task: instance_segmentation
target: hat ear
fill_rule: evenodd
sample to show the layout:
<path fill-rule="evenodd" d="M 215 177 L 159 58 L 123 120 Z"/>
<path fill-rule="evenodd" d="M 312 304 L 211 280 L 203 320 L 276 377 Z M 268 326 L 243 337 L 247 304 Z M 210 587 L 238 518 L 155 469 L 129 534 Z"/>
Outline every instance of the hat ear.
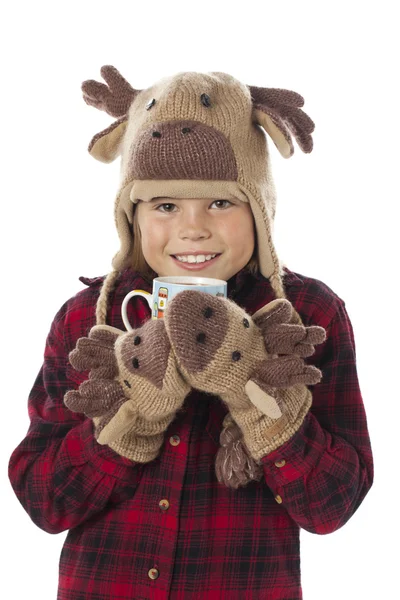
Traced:
<path fill-rule="evenodd" d="M 263 88 L 255 86 L 249 86 L 253 103 L 252 117 L 254 122 L 262 127 L 272 139 L 283 158 L 290 158 L 294 152 L 292 139 L 293 135 L 302 151 L 309 154 L 313 148 L 313 142 L 311 134 L 316 126 L 307 114 L 299 108 L 305 104 L 302 96 L 295 92 L 288 90 L 276 88 Z"/>
<path fill-rule="evenodd" d="M 106 129 L 94 136 L 91 141 L 88 148 L 89 153 L 96 159 L 102 162 L 107 163 L 113 162 L 121 153 L 122 146 L 122 142 L 126 129 L 128 121 L 126 115 L 116 121 Z"/>

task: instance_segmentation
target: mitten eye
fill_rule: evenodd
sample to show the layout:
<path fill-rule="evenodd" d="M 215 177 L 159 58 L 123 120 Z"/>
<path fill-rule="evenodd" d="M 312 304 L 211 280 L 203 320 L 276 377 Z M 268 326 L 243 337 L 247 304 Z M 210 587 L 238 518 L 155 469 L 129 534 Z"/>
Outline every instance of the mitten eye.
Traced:
<path fill-rule="evenodd" d="M 135 369 L 139 368 L 139 360 L 137 358 L 133 358 L 132 363 L 133 368 L 135 368 Z"/>
<path fill-rule="evenodd" d="M 202 332 L 203 333 L 199 333 L 196 338 L 196 341 L 200 343 L 205 343 L 206 335 L 206 334 Z"/>
<path fill-rule="evenodd" d="M 130 388 L 132 387 L 130 383 L 126 380 L 124 380 L 125 385 L 129 388 Z"/>
<path fill-rule="evenodd" d="M 241 353 L 238 351 L 234 351 L 232 354 L 232 360 L 236 362 L 237 361 L 239 361 L 241 357 Z"/>
<path fill-rule="evenodd" d="M 249 328 L 250 326 L 250 324 L 247 318 L 244 318 L 243 320 L 243 324 L 245 328 Z"/>
<path fill-rule="evenodd" d="M 136 345 L 140 344 L 141 341 L 141 337 L 139 336 L 135 336 L 134 341 L 134 345 Z"/>
<path fill-rule="evenodd" d="M 146 105 L 146 110 L 150 110 L 155 103 L 156 101 L 153 97 Z"/>
<path fill-rule="evenodd" d="M 206 318 L 210 318 L 213 314 L 213 309 L 210 307 L 206 307 L 203 313 L 204 317 Z"/>

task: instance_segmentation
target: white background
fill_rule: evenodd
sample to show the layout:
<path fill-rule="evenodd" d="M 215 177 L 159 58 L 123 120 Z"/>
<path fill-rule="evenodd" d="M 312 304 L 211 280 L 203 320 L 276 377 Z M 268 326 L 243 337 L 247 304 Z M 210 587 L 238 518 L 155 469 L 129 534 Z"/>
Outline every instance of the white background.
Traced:
<path fill-rule="evenodd" d="M 365 600 L 400 597 L 398 573 L 399 503 L 398 465 L 399 411 L 398 305 L 399 139 L 399 35 L 394 2 L 265 2 L 112 2 L 10 2 L 1 9 L 1 236 L 2 282 L 1 305 L 2 329 L 2 505 L 2 598 L 54 600 L 56 596 L 59 556 L 66 532 L 52 536 L 37 528 L 20 505 L 8 481 L 7 467 L 10 454 L 25 436 L 28 427 L 27 398 L 42 361 L 44 344 L 52 319 L 65 300 L 83 288 L 77 277 L 107 274 L 118 245 L 113 218 L 113 204 L 118 182 L 119 160 L 109 166 L 96 161 L 86 151 L 91 138 L 114 120 L 84 103 L 80 87 L 82 80 L 101 79 L 100 66 L 113 64 L 135 88 L 146 88 L 162 77 L 181 71 L 226 71 L 249 85 L 293 89 L 305 98 L 304 110 L 316 123 L 313 153 L 304 155 L 295 142 L 295 154 L 289 161 L 282 158 L 271 141 L 271 157 L 278 198 L 275 232 L 276 247 L 292 271 L 322 280 L 344 300 L 355 332 L 359 380 L 364 399 L 375 460 L 374 485 L 356 514 L 342 529 L 324 537 L 301 531 L 301 564 L 304 600 Z"/>

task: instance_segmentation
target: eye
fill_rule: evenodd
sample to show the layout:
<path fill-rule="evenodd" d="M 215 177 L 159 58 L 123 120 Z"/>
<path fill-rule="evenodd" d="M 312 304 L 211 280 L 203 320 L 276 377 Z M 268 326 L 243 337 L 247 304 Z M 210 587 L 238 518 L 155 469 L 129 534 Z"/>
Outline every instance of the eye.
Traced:
<path fill-rule="evenodd" d="M 210 98 L 207 94 L 203 93 L 202 95 L 201 93 L 201 101 L 204 107 L 209 107 L 211 106 L 211 102 Z"/>
<path fill-rule="evenodd" d="M 150 110 L 155 103 L 156 101 L 153 97 L 146 105 L 146 110 Z"/>
<path fill-rule="evenodd" d="M 156 208 L 156 210 L 157 210 L 163 207 L 174 207 L 175 205 L 171 203 L 165 203 L 160 205 L 159 204 Z M 158 212 L 164 212 L 168 213 L 173 211 L 170 210 L 161 210 Z"/>
<path fill-rule="evenodd" d="M 247 318 L 244 318 L 243 320 L 243 324 L 245 328 L 249 328 L 250 326 L 250 324 Z"/>
<path fill-rule="evenodd" d="M 213 204 L 218 203 L 216 202 L 221 203 L 225 203 L 224 206 L 225 207 L 220 206 L 220 208 L 228 208 L 229 206 L 233 205 L 230 201 L 226 200 L 217 200 L 213 202 Z M 228 203 L 228 207 L 227 205 Z"/>

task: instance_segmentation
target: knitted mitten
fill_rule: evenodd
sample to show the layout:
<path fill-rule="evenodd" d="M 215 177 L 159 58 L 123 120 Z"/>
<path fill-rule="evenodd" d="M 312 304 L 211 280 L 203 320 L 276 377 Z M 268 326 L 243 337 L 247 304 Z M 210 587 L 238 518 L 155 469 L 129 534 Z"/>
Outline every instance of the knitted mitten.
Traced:
<path fill-rule="evenodd" d="M 141 328 L 127 332 L 105 325 L 96 325 L 90 330 L 89 337 L 79 338 L 76 347 L 69 355 L 70 363 L 78 371 L 90 370 L 89 379 L 81 384 L 77 390 L 70 391 L 65 394 L 64 402 L 71 411 L 84 413 L 88 417 L 93 419 L 95 436 L 99 444 L 106 444 L 119 454 L 137 462 L 145 463 L 152 460 L 156 457 L 163 442 L 163 433 L 175 416 L 191 388 L 179 374 L 163 320 L 149 320 Z"/>
<path fill-rule="evenodd" d="M 312 394 L 306 385 L 317 384 L 322 376 L 321 371 L 312 365 L 306 365 L 301 357 L 310 356 L 314 351 L 314 345 L 324 342 L 326 334 L 322 327 L 291 324 L 294 309 L 287 299 L 277 299 L 264 306 L 251 317 L 240 307 L 230 300 L 201 292 L 188 290 L 177 294 L 168 304 L 164 318 L 167 331 L 181 372 L 186 381 L 195 388 L 221 397 L 230 410 L 224 423 L 224 436 L 230 431 L 231 451 L 238 450 L 238 440 L 231 428 L 232 418 L 240 426 L 247 452 L 256 462 L 289 440 L 300 427 L 312 403 Z M 239 477 L 231 472 L 245 467 L 237 461 L 236 470 L 231 452 L 230 456 L 225 455 L 223 459 L 231 473 L 222 477 L 227 484 L 236 487 L 241 484 Z M 253 475 L 246 474 L 245 481 L 257 477 L 256 469 Z M 217 468 L 221 463 L 221 456 L 217 457 Z M 225 442 L 221 433 L 221 445 Z M 233 478 L 233 483 L 226 482 Z"/>

